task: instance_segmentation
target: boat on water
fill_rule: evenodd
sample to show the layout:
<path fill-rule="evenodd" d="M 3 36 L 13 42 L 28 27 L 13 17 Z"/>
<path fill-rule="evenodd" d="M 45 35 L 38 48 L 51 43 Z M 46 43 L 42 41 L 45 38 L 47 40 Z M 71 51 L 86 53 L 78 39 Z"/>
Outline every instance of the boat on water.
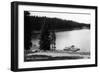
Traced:
<path fill-rule="evenodd" d="M 81 49 L 77 48 L 73 45 L 69 47 L 65 47 L 64 50 L 64 51 L 71 52 L 76 52 L 80 50 Z"/>

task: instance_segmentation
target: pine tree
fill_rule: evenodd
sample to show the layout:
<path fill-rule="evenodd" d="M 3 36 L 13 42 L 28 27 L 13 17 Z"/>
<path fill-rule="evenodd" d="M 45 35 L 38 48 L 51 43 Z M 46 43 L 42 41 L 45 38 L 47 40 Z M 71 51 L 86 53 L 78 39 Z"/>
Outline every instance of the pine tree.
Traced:
<path fill-rule="evenodd" d="M 31 14 L 27 11 L 24 11 L 24 44 L 25 50 L 29 50 L 31 45 L 31 30 L 32 32 L 31 28 L 30 17 L 29 15 Z"/>
<path fill-rule="evenodd" d="M 50 37 L 49 39 L 50 32 L 48 28 L 49 28 L 48 25 L 47 23 L 46 25 L 46 18 L 44 18 L 44 20 L 41 32 L 40 41 L 40 50 L 44 50 L 45 51 L 50 50 Z"/>

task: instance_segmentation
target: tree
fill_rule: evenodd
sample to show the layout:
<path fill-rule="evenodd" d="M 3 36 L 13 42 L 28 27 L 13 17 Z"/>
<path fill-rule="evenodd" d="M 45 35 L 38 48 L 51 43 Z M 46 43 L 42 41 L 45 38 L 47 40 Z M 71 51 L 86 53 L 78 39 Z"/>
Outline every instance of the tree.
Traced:
<path fill-rule="evenodd" d="M 56 42 L 55 44 L 56 38 L 55 31 L 53 29 L 50 33 L 50 35 L 51 47 L 54 51 L 56 47 L 55 48 Z"/>
<path fill-rule="evenodd" d="M 40 41 L 40 50 L 44 50 L 45 51 L 50 50 L 50 36 L 49 38 L 50 33 L 49 29 L 47 28 L 49 28 L 47 23 L 46 25 L 46 18 L 44 18 L 44 20 L 41 32 Z"/>
<path fill-rule="evenodd" d="M 29 50 L 31 45 L 31 33 L 32 29 L 31 29 L 30 16 L 29 17 L 30 13 L 28 11 L 24 11 L 24 44 L 25 50 Z"/>

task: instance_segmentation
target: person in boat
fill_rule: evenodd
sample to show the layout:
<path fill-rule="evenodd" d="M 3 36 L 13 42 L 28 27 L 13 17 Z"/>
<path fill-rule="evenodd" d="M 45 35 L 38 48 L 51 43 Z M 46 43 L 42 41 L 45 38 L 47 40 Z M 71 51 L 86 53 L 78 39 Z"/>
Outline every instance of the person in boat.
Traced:
<path fill-rule="evenodd" d="M 69 47 L 65 47 L 64 51 L 65 50 L 66 51 L 70 51 L 75 52 L 81 50 L 79 48 L 75 48 L 75 45 L 73 45 Z"/>
<path fill-rule="evenodd" d="M 71 48 L 72 51 L 75 52 L 80 50 L 80 49 L 75 47 L 75 45 L 72 45 Z"/>
<path fill-rule="evenodd" d="M 75 45 L 73 45 L 69 48 L 72 50 L 76 49 L 75 48 Z"/>

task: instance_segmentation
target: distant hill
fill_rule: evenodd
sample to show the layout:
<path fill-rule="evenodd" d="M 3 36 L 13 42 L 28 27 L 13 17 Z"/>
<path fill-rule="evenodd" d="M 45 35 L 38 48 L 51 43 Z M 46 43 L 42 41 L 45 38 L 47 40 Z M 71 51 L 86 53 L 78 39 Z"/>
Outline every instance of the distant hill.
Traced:
<path fill-rule="evenodd" d="M 32 29 L 34 31 L 40 31 L 42 27 L 44 24 L 48 25 L 49 28 L 47 29 L 52 30 L 54 29 L 56 31 L 69 31 L 73 30 L 86 29 L 90 29 L 90 24 L 80 23 L 70 20 L 65 20 L 58 18 L 52 18 L 46 17 L 32 16 L 27 16 L 27 20 L 25 20 L 25 23 L 28 23 L 28 27 L 30 25 L 31 28 L 28 29 Z"/>

